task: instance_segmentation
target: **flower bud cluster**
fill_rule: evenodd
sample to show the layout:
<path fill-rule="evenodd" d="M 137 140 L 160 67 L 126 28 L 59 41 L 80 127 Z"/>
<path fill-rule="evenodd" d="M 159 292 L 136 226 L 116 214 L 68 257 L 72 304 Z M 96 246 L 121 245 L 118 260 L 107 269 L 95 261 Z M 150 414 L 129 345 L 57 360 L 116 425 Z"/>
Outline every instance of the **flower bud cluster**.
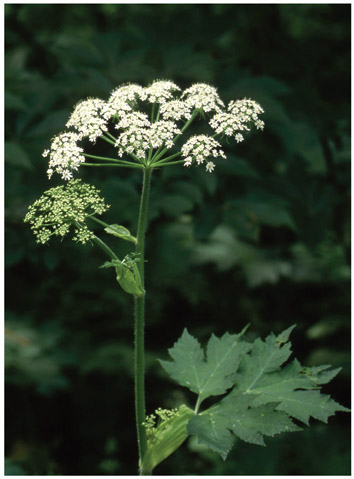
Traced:
<path fill-rule="evenodd" d="M 43 157 L 49 156 L 49 167 L 47 171 L 48 177 L 50 179 L 54 171 L 61 175 L 62 179 L 69 180 L 72 178 L 72 170 L 77 170 L 80 165 L 85 162 L 85 158 L 82 154 L 84 150 L 76 144 L 82 138 L 79 134 L 71 132 L 67 132 L 58 135 L 53 139 L 50 150 L 45 150 L 43 153 Z"/>
<path fill-rule="evenodd" d="M 221 149 L 221 145 L 218 141 L 211 137 L 206 135 L 198 135 L 190 138 L 183 146 L 181 151 L 184 158 L 185 156 L 184 166 L 191 166 L 193 162 L 198 164 L 197 165 L 203 164 L 209 157 L 215 158 L 219 157 L 226 158 L 225 152 Z M 215 165 L 211 160 L 206 163 L 206 171 L 211 172 L 215 169 Z"/>
<path fill-rule="evenodd" d="M 62 237 L 68 234 L 71 225 L 75 225 L 73 240 L 84 244 L 94 237 L 93 232 L 89 230 L 86 224 L 84 223 L 87 217 L 94 214 L 101 214 L 105 212 L 109 209 L 109 205 L 106 205 L 104 199 L 100 197 L 99 192 L 95 187 L 84 183 L 79 180 L 71 180 L 65 185 L 52 188 L 47 191 L 37 200 L 30 206 L 26 215 L 24 221 L 29 223 L 39 243 L 47 243 L 52 235 Z"/>
<path fill-rule="evenodd" d="M 148 417 L 147 415 L 145 420 L 142 424 L 145 428 L 148 439 L 152 439 L 156 433 L 157 429 L 162 430 L 166 426 L 169 421 L 177 416 L 179 416 L 179 412 L 177 408 L 171 410 L 167 409 L 162 409 L 161 407 L 155 410 L 155 414 L 150 414 Z"/>

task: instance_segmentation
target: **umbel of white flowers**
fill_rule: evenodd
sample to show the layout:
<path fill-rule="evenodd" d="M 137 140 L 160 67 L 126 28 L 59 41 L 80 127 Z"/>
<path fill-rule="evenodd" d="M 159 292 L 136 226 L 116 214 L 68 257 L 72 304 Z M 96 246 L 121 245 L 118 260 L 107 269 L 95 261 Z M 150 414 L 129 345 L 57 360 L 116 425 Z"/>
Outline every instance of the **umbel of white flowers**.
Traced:
<path fill-rule="evenodd" d="M 217 137 L 233 137 L 237 143 L 244 140 L 243 133 L 249 131 L 252 125 L 259 129 L 264 129 L 264 122 L 258 118 L 263 111 L 259 104 L 249 98 L 232 101 L 226 106 L 219 96 L 215 87 L 202 83 L 195 84 L 183 91 L 174 82 L 158 80 L 146 88 L 136 84 L 126 84 L 115 89 L 107 101 L 91 98 L 77 104 L 66 125 L 73 130 L 61 133 L 53 138 L 50 148 L 42 153 L 44 157 L 49 156 L 49 167 L 47 171 L 49 179 L 55 171 L 65 180 L 71 180 L 73 173 L 91 156 L 84 153 L 83 140 L 87 139 L 94 144 L 99 138 L 106 141 L 116 148 L 116 158 L 128 161 L 145 167 L 157 165 L 167 150 L 177 150 L 176 143 L 193 120 L 199 116 L 206 119 L 206 130 L 204 134 L 187 137 L 178 151 L 168 152 L 175 159 L 180 156 L 185 167 L 204 164 L 207 171 L 212 172 L 215 167 L 215 158 L 227 158 Z M 111 126 L 118 131 L 114 137 L 109 131 Z"/>

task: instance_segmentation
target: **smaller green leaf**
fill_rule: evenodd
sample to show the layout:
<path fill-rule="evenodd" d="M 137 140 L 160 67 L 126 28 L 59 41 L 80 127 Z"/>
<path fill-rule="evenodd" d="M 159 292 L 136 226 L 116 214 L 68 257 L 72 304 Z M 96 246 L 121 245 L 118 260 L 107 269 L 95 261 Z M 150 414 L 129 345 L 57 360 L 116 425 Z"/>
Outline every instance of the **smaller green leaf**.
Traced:
<path fill-rule="evenodd" d="M 137 239 L 133 236 L 131 235 L 129 230 L 123 226 L 115 224 L 112 224 L 105 228 L 105 232 L 114 236 L 118 237 L 127 241 L 133 242 L 135 244 L 137 243 Z"/>
<path fill-rule="evenodd" d="M 105 262 L 101 267 L 102 268 L 114 267 L 116 270 L 116 278 L 122 289 L 128 293 L 138 297 L 144 296 L 145 292 L 142 284 L 140 275 L 137 263 L 139 260 L 131 255 L 127 255 L 122 261 L 118 259 L 114 259 L 109 262 Z"/>

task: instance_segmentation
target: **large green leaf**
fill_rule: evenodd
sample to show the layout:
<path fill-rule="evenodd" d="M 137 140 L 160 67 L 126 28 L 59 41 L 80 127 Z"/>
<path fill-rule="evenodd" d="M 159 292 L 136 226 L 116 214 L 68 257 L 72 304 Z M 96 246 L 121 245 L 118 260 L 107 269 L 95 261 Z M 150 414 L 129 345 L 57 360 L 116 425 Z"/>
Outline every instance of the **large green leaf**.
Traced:
<path fill-rule="evenodd" d="M 189 433 L 197 436 L 198 442 L 207 446 L 225 459 L 232 445 L 233 434 L 246 442 L 264 446 L 264 436 L 273 436 L 280 433 L 301 430 L 291 419 L 294 418 L 308 425 L 310 417 L 326 422 L 337 411 L 349 411 L 326 395 L 320 393 L 319 386 L 332 380 L 341 368 L 330 370 L 328 365 L 304 368 L 296 359 L 285 365 L 291 354 L 290 334 L 295 326 L 291 326 L 276 337 L 272 332 L 265 340 L 258 338 L 251 344 L 242 339 L 242 332 L 238 335 L 225 334 L 220 339 L 212 335 L 207 345 L 206 356 L 198 341 L 185 330 L 182 336 L 169 352 L 174 362 L 160 361 L 164 368 L 174 380 L 197 394 L 196 415 L 188 422 L 187 429 Z M 224 394 L 233 384 L 234 388 L 225 397 L 205 411 L 198 412 L 201 401 L 210 396 Z"/>

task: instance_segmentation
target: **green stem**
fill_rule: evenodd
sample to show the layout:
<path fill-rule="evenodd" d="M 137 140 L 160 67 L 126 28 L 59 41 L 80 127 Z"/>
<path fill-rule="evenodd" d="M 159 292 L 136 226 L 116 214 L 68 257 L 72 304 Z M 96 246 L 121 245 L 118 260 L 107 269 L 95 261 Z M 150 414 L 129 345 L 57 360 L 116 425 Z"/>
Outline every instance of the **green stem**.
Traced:
<path fill-rule="evenodd" d="M 156 162 L 154 162 L 152 166 L 159 165 L 160 163 L 164 163 L 169 161 L 179 156 L 181 156 L 181 152 L 178 152 L 165 158 L 163 158 L 159 160 Z"/>
<path fill-rule="evenodd" d="M 115 142 L 105 136 L 104 135 L 103 133 L 100 137 L 100 138 L 114 146 L 115 146 Z"/>
<path fill-rule="evenodd" d="M 160 113 L 160 103 L 158 106 L 157 114 L 155 120 L 155 122 L 159 121 Z"/>
<path fill-rule="evenodd" d="M 173 140 L 173 143 L 175 143 L 178 139 L 190 125 L 197 115 L 197 111 L 195 109 L 191 117 L 185 124 L 181 130 L 181 134 L 176 135 Z M 158 150 L 153 157 L 152 160 L 152 162 L 156 162 L 160 160 L 167 151 L 167 147 L 160 152 L 159 154 Z"/>
<path fill-rule="evenodd" d="M 92 220 L 93 220 L 99 224 L 100 224 L 106 228 L 107 227 L 109 227 L 109 225 L 101 220 L 92 215 L 89 215 L 88 218 Z"/>
<path fill-rule="evenodd" d="M 99 166 L 103 167 L 112 166 L 119 167 L 123 167 L 130 168 L 128 167 L 141 169 L 144 167 L 141 165 L 130 163 L 126 164 L 114 163 L 90 163 L 84 162 L 86 163 L 83 163 L 79 166 Z"/>
<path fill-rule="evenodd" d="M 201 397 L 199 394 L 198 397 L 195 408 L 194 413 L 197 414 L 198 414 L 199 408 L 201 404 L 202 400 L 201 402 Z"/>
<path fill-rule="evenodd" d="M 152 106 L 151 117 L 151 123 L 155 122 L 154 121 L 154 117 L 156 105 L 154 102 Z"/>
<path fill-rule="evenodd" d="M 114 259 L 118 260 L 118 259 L 115 253 L 99 238 L 98 238 L 95 234 L 93 239 L 92 237 L 92 241 L 98 246 L 112 259 Z M 77 227 L 81 227 L 84 226 L 80 223 L 76 221 L 74 223 Z"/>
<path fill-rule="evenodd" d="M 118 260 L 118 258 L 115 254 L 101 239 L 96 236 L 92 239 L 93 242 L 109 255 L 110 258 L 113 259 Z"/>
<path fill-rule="evenodd" d="M 113 140 L 116 142 L 117 141 L 117 137 L 116 139 L 112 134 L 107 131 L 106 134 L 107 135 Z"/>
<path fill-rule="evenodd" d="M 167 166 L 179 164 L 184 163 L 185 160 L 177 160 L 179 161 L 165 162 L 160 162 L 158 163 L 153 165 L 154 168 L 158 168 L 162 166 Z"/>
<path fill-rule="evenodd" d="M 145 428 L 142 423 L 145 421 L 146 414 L 145 409 L 145 396 L 144 377 L 145 373 L 144 358 L 144 330 L 145 300 L 144 296 L 140 297 L 135 296 L 135 312 L 134 335 L 135 340 L 134 363 L 135 393 L 135 400 L 136 420 L 139 454 L 139 464 L 142 465 L 142 460 L 147 448 L 147 441 Z M 144 287 L 144 256 L 145 234 L 147 222 L 147 215 L 150 184 L 152 169 L 146 167 L 144 170 L 143 183 L 139 213 L 137 236 L 136 252 L 139 256 L 139 262 L 137 263 L 143 287 Z M 141 470 L 141 475 L 146 475 L 145 471 Z"/>
<path fill-rule="evenodd" d="M 103 157 L 84 153 L 83 155 L 88 158 L 96 159 L 99 160 L 104 161 L 108 161 L 124 165 L 126 165 L 130 166 L 132 163 L 129 161 L 121 160 L 108 157 Z"/>
<path fill-rule="evenodd" d="M 112 136 L 114 135 L 112 135 L 107 132 L 115 141 L 113 141 L 109 138 L 107 138 L 104 134 L 100 136 L 100 138 L 112 145 L 116 147 L 116 145 L 117 139 Z M 141 164 L 142 162 L 135 154 L 126 152 L 126 153 L 130 156 L 136 161 Z"/>

